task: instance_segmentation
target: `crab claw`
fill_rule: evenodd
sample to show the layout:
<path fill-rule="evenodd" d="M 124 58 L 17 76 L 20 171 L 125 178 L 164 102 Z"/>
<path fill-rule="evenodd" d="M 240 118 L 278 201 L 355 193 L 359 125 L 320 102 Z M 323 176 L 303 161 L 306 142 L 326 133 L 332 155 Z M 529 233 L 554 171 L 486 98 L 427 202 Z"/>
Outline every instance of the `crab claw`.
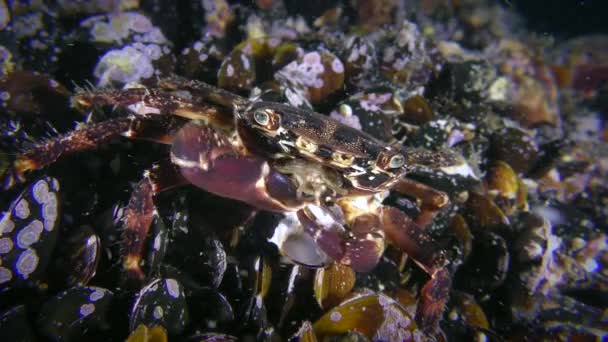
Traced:
<path fill-rule="evenodd" d="M 241 201 L 260 209 L 280 212 L 297 209 L 301 206 L 296 187 L 288 177 L 275 170 L 262 158 L 250 155 L 243 155 L 238 152 L 228 137 L 198 122 L 192 121 L 181 128 L 174 139 L 171 152 L 171 160 L 180 167 L 182 175 L 193 185 L 220 196 Z"/>
<path fill-rule="evenodd" d="M 313 238 L 321 249 L 330 257 L 340 263 L 350 265 L 356 272 L 370 272 L 377 264 L 384 250 L 384 238 L 379 229 L 379 219 L 371 214 L 357 217 L 351 225 L 350 231 L 346 231 L 338 218 L 326 208 L 314 205 L 308 205 L 297 213 L 301 224 Z"/>
<path fill-rule="evenodd" d="M 402 211 L 391 207 L 381 207 L 381 214 L 384 232 L 389 240 L 399 248 L 405 252 L 422 268 L 431 276 L 421 290 L 419 303 L 417 307 L 416 318 L 417 323 L 425 332 L 433 334 L 438 330 L 438 326 L 448 300 L 451 286 L 451 276 L 446 267 L 447 260 L 445 253 L 436 241 Z"/>

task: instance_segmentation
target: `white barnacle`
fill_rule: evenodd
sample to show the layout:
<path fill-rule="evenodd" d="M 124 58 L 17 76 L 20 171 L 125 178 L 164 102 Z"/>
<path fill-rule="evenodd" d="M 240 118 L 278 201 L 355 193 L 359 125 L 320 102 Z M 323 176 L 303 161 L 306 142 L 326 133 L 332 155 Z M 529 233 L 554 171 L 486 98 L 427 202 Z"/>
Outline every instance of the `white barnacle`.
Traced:
<path fill-rule="evenodd" d="M 38 265 L 39 261 L 39 257 L 33 249 L 29 248 L 21 253 L 18 258 L 15 264 L 15 268 L 17 272 L 23 279 L 27 279 L 36 269 Z"/>
<path fill-rule="evenodd" d="M 104 291 L 100 289 L 95 289 L 89 296 L 89 301 L 94 302 L 98 301 L 98 300 L 103 298 L 105 295 Z"/>
<path fill-rule="evenodd" d="M 153 314 L 154 318 L 159 319 L 161 319 L 164 315 L 164 311 L 161 306 L 156 306 L 153 311 Z"/>
<path fill-rule="evenodd" d="M 88 303 L 80 306 L 79 313 L 82 316 L 80 317 L 85 317 L 91 314 L 95 311 L 95 305 L 90 303 Z"/>
<path fill-rule="evenodd" d="M 33 197 L 37 202 L 41 204 L 46 202 L 47 201 L 47 197 L 49 193 L 49 188 L 47 182 L 44 180 L 39 180 L 32 188 L 32 193 Z"/>
<path fill-rule="evenodd" d="M 56 223 L 58 212 L 58 208 L 56 194 L 50 193 L 47 197 L 47 201 L 43 204 L 42 209 L 42 216 L 44 220 L 44 226 L 45 230 L 50 231 L 54 229 Z"/>
<path fill-rule="evenodd" d="M 155 107 L 147 106 L 143 101 L 141 102 L 137 102 L 126 107 L 133 112 L 133 113 L 141 115 L 152 114 L 161 114 L 161 110 Z"/>
<path fill-rule="evenodd" d="M 43 225 L 41 221 L 37 220 L 33 220 L 19 231 L 16 238 L 18 247 L 23 249 L 27 248 L 38 241 L 43 230 Z"/>
<path fill-rule="evenodd" d="M 12 278 L 12 272 L 8 269 L 4 267 L 0 266 L 0 284 L 3 284 L 9 282 Z"/>
<path fill-rule="evenodd" d="M 12 232 L 15 227 L 15 226 L 14 222 L 10 219 L 10 215 L 5 215 L 0 222 L 0 234 L 7 234 Z"/>
<path fill-rule="evenodd" d="M 170 296 L 174 298 L 178 298 L 180 295 L 180 290 L 179 283 L 174 279 L 166 279 L 165 284 L 167 291 Z"/>
<path fill-rule="evenodd" d="M 229 63 L 226 69 L 226 74 L 228 77 L 232 77 L 234 74 L 234 69 L 232 65 L 230 64 Z"/>
<path fill-rule="evenodd" d="M 240 55 L 240 56 L 243 67 L 245 70 L 249 70 L 250 68 L 250 63 L 248 58 L 247 55 L 243 54 Z"/>
<path fill-rule="evenodd" d="M 14 212 L 17 217 L 21 219 L 26 219 L 30 214 L 29 204 L 27 200 L 26 199 L 22 199 L 20 200 L 19 200 L 14 209 Z"/>
<path fill-rule="evenodd" d="M 335 73 L 340 74 L 344 72 L 344 67 L 342 62 L 337 58 L 334 58 L 331 65 L 332 67 L 332 69 Z"/>
<path fill-rule="evenodd" d="M 153 249 L 157 251 L 160 250 L 161 246 L 161 236 L 160 234 L 155 236 L 153 244 Z"/>
<path fill-rule="evenodd" d="M 51 180 L 50 184 L 53 190 L 55 191 L 59 191 L 60 187 L 59 183 L 56 178 L 51 178 Z"/>
<path fill-rule="evenodd" d="M 5 237 L 4 238 L 0 238 L 0 254 L 5 254 L 9 253 L 12 249 L 13 247 L 13 243 L 11 238 Z"/>

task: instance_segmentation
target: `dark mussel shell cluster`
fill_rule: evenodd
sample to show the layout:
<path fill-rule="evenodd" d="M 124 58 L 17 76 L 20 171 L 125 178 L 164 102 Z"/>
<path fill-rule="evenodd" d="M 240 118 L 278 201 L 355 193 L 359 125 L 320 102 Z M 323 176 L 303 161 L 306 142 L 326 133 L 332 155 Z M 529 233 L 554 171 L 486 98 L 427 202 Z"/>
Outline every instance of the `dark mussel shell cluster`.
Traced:
<path fill-rule="evenodd" d="M 515 12 L 493 1 L 258 1 L 234 4 L 221 0 L 179 2 L 153 0 L 84 2 L 0 1 L 0 174 L 5 172 L 14 155 L 40 141 L 91 123 L 126 114 L 124 109 L 80 113 L 70 105 L 70 94 L 92 87 L 153 86 L 157 79 L 175 74 L 208 82 L 244 96 L 275 101 L 318 111 L 387 142 L 436 150 L 451 149 L 460 152 L 474 171 L 473 177 L 417 169 L 407 176 L 450 194 L 451 204 L 431 216 L 414 197 L 391 193 L 384 201 L 424 224 L 450 254 L 453 289 L 441 325 L 439 340 L 565 340 L 592 341 L 605 338 L 608 277 L 608 182 L 608 129 L 603 125 L 608 107 L 608 37 L 600 35 L 551 42 L 522 30 Z M 158 212 L 146 241 L 143 284 L 126 278 L 121 268 L 121 219 L 132 188 L 146 169 L 169 155 L 167 146 L 123 139 L 100 147 L 97 151 L 70 156 L 31 176 L 26 184 L 1 192 L 0 204 L 5 212 L 0 220 L 0 337 L 12 341 L 115 341 L 232 341 L 237 340 L 418 341 L 427 339 L 414 323 L 418 291 L 428 276 L 390 243 L 375 270 L 362 274 L 337 263 L 316 269 L 288 262 L 293 246 L 270 243 L 275 227 L 288 221 L 281 215 L 257 211 L 244 205 L 188 187 L 170 190 L 156 197 Z"/>

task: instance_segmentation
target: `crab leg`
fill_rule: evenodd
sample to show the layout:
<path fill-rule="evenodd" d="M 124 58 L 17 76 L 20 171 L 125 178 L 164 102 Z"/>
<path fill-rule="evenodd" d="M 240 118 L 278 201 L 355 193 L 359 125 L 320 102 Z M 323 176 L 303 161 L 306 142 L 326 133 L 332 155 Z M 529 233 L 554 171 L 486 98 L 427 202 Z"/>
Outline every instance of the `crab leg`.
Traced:
<path fill-rule="evenodd" d="M 299 219 L 308 234 L 312 236 L 319 247 L 330 257 L 339 263 L 351 266 L 356 272 L 369 272 L 376 266 L 384 250 L 384 239 L 379 218 L 375 215 L 368 213 L 357 216 L 347 222 L 350 229 L 346 230 L 339 219 L 328 209 L 317 205 L 308 205 L 297 213 Z"/>
<path fill-rule="evenodd" d="M 86 127 L 52 139 L 37 145 L 24 153 L 17 156 L 12 168 L 7 171 L 4 181 L 4 188 L 8 189 L 18 183 L 25 181 L 25 174 L 29 171 L 37 170 L 49 165 L 57 160 L 64 155 L 70 155 L 79 152 L 92 150 L 98 147 L 99 144 L 110 142 L 129 130 L 133 122 L 133 118 L 122 118 L 93 124 Z"/>
<path fill-rule="evenodd" d="M 7 189 L 26 180 L 24 175 L 28 172 L 41 169 L 55 162 L 61 157 L 96 149 L 101 145 L 112 141 L 121 136 L 126 136 L 130 138 L 151 140 L 162 143 L 171 143 L 170 133 L 182 124 L 174 118 L 166 117 L 152 119 L 147 117 L 130 117 L 113 119 L 107 121 L 91 124 L 83 128 L 48 140 L 33 147 L 27 151 L 17 156 L 11 168 L 6 173 L 4 179 L 4 188 Z"/>
<path fill-rule="evenodd" d="M 215 107 L 207 104 L 207 98 L 197 93 L 191 92 L 184 90 L 169 92 L 163 89 L 157 88 L 132 88 L 121 90 L 98 90 L 83 92 L 75 95 L 73 99 L 74 106 L 82 110 L 87 110 L 94 107 L 115 106 L 124 107 L 139 115 L 155 115 L 168 114 L 190 119 L 197 119 L 202 120 L 214 126 L 222 129 L 228 132 L 233 126 L 233 119 L 232 112 L 227 110 L 222 111 Z"/>
<path fill-rule="evenodd" d="M 413 197 L 420 201 L 419 206 L 421 212 L 416 219 L 416 224 L 422 227 L 425 227 L 432 222 L 439 209 L 445 207 L 449 202 L 449 196 L 444 192 L 437 190 L 422 183 L 406 178 L 400 178 L 397 182 L 391 189 L 405 195 Z"/>
<path fill-rule="evenodd" d="M 176 76 L 159 80 L 158 86 L 166 90 L 187 90 L 202 101 L 211 102 L 222 106 L 226 108 L 233 108 L 233 106 L 239 106 L 244 107 L 248 105 L 248 101 L 244 98 L 240 96 L 225 90 L 197 80 L 190 80 Z"/>
<path fill-rule="evenodd" d="M 142 281 L 145 276 L 140 264 L 144 250 L 145 240 L 154 219 L 157 214 L 154 204 L 154 196 L 161 192 L 175 187 L 184 185 L 189 183 L 181 175 L 175 166 L 168 162 L 155 165 L 145 172 L 143 178 L 138 183 L 131 194 L 129 201 L 125 209 L 122 242 L 122 246 L 124 251 L 123 266 L 128 279 Z"/>
<path fill-rule="evenodd" d="M 421 290 L 420 300 L 417 307 L 416 318 L 418 324 L 424 331 L 432 333 L 436 332 L 448 298 L 451 285 L 451 277 L 446 267 L 447 257 L 445 252 L 434 239 L 404 213 L 395 208 L 386 206 L 381 208 L 381 216 L 384 231 L 389 241 L 405 252 L 422 268 L 429 274 L 430 278 Z"/>
<path fill-rule="evenodd" d="M 400 193 L 415 197 L 421 201 L 421 205 L 432 210 L 440 209 L 449 203 L 449 198 L 446 193 L 435 189 L 424 184 L 407 178 L 400 178 L 397 182 L 391 189 Z"/>

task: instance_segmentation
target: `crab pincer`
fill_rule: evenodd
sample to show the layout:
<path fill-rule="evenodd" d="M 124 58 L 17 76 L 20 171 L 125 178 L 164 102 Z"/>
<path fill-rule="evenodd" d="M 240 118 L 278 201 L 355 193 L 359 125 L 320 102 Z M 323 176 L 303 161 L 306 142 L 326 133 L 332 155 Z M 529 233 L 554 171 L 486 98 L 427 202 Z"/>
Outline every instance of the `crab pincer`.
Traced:
<path fill-rule="evenodd" d="M 226 136 L 208 127 L 194 121 L 185 125 L 177 134 L 172 145 L 171 156 L 173 163 L 179 166 L 182 174 L 191 184 L 221 196 L 238 200 L 253 205 L 259 209 L 274 211 L 283 211 L 298 207 L 302 204 L 298 199 L 296 187 L 288 177 L 275 170 L 266 160 L 258 156 L 240 154 L 236 148 Z"/>

